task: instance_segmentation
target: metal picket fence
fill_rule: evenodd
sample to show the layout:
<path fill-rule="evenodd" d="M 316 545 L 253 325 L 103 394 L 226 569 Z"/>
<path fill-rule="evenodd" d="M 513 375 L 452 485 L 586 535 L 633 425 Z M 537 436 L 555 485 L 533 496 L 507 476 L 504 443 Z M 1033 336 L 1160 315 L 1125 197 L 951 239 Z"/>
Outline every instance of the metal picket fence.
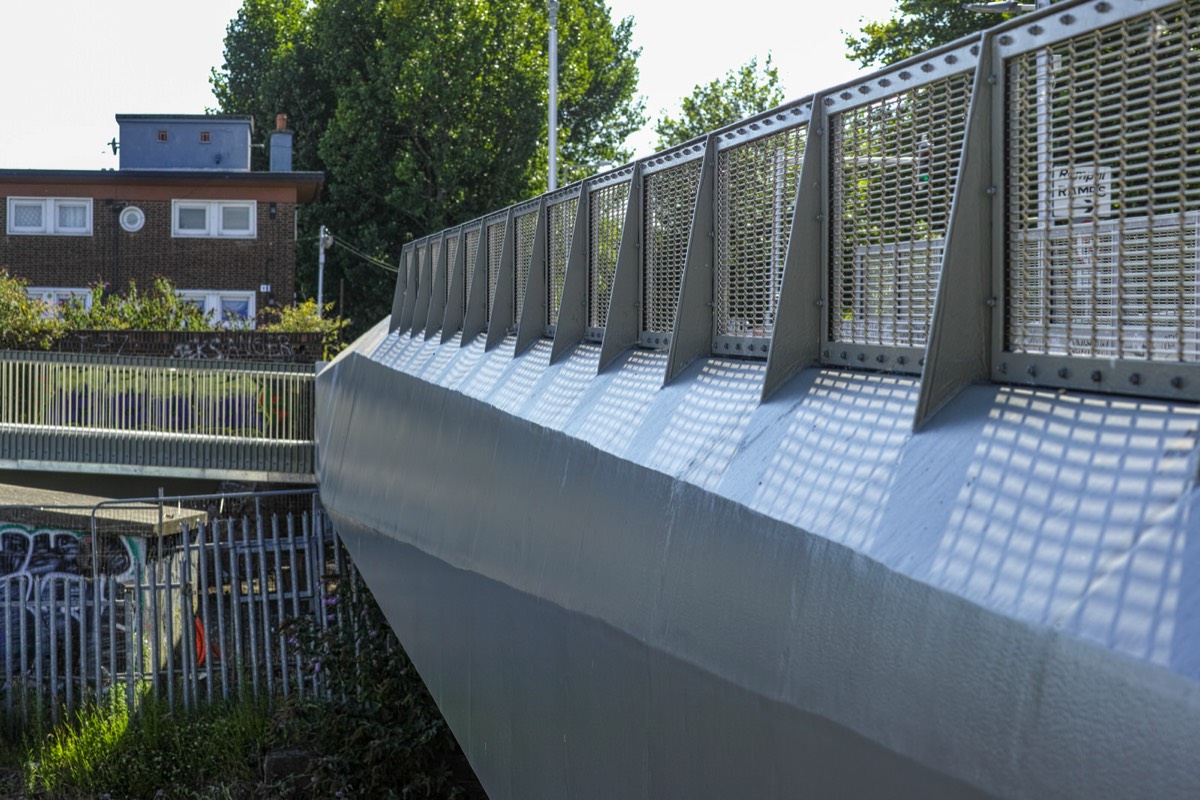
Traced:
<path fill-rule="evenodd" d="M 354 575 L 313 490 L 107 501 L 91 508 L 0 508 L 0 705 L 7 734 L 67 718 L 88 701 L 119 693 L 131 706 L 152 697 L 184 710 L 216 700 L 251 697 L 304 697 L 324 692 L 320 674 L 305 659 L 296 630 L 325 631 L 339 619 L 332 609 L 334 587 Z M 68 530 L 71 519 L 88 521 L 84 530 Z"/>

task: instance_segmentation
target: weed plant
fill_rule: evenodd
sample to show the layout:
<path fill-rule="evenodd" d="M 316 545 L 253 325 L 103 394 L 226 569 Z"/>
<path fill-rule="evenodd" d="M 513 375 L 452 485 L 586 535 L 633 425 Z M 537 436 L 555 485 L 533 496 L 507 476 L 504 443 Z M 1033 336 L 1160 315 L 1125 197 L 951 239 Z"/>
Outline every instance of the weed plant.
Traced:
<path fill-rule="evenodd" d="M 44 797 L 50 800 L 103 797 L 178 800 L 245 794 L 237 787 L 253 788 L 257 783 L 262 746 L 269 727 L 269 710 L 264 702 L 251 700 L 208 706 L 186 713 L 172 712 L 164 701 L 145 699 L 131 716 L 123 698 L 116 692 L 110 699 L 83 708 L 69 724 L 60 727 L 28 746 L 24 768 L 24 788 L 30 797 Z"/>
<path fill-rule="evenodd" d="M 291 632 L 304 652 L 308 674 L 317 678 L 324 691 L 319 696 L 286 702 L 273 717 L 272 742 L 278 746 L 300 746 L 315 752 L 308 777 L 312 796 L 338 798 L 461 798 L 465 800 L 487 800 L 484 791 L 409 658 L 400 645 L 375 601 L 359 580 L 343 581 L 326 603 L 326 627 L 311 619 L 300 621 Z"/>

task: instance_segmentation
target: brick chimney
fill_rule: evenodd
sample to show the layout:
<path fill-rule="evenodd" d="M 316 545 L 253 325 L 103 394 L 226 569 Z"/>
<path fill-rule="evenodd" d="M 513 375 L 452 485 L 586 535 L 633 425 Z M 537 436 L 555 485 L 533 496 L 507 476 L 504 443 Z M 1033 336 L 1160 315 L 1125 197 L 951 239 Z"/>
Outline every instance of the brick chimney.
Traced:
<path fill-rule="evenodd" d="M 292 172 L 293 133 L 287 128 L 288 119 L 286 114 L 280 112 L 276 117 L 276 129 L 270 134 L 269 147 L 269 168 L 271 172 Z"/>

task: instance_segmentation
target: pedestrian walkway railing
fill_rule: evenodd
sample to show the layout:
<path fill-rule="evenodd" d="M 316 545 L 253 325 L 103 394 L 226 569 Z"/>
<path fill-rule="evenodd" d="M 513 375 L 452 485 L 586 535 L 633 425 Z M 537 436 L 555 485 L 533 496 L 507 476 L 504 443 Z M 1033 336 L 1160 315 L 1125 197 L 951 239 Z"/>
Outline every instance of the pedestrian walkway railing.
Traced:
<path fill-rule="evenodd" d="M 468 344 L 483 332 L 487 349 L 514 335 L 515 356 L 547 338 L 553 362 L 582 340 L 600 341 L 599 370 L 632 347 L 666 350 L 666 382 L 698 357 L 719 356 L 765 361 L 764 398 L 806 366 L 866 369 L 922 376 L 917 426 L 959 389 L 972 382 L 1014 383 L 1194 401 L 1200 399 L 1200 115 L 1200 0 L 1079 0 L 1058 3 L 834 88 L 789 103 L 679 146 L 512 207 L 419 239 L 401 253 L 391 331 Z"/>
<path fill-rule="evenodd" d="M 94 469 L 97 465 L 155 475 L 202 475 L 227 479 L 311 482 L 313 470 L 314 372 L 312 365 L 222 361 L 182 361 L 173 359 L 8 351 L 0 352 L 0 461 L 29 468 L 39 464 L 62 467 L 65 463 Z"/>
<path fill-rule="evenodd" d="M 303 640 L 342 621 L 335 599 L 338 585 L 356 578 L 313 491 L 110 500 L 93 507 L 0 507 L 0 704 L 8 733 L 65 719 L 87 701 L 119 694 L 130 705 L 152 697 L 184 709 L 219 699 L 301 697 L 324 692 L 319 668 L 304 651 Z"/>

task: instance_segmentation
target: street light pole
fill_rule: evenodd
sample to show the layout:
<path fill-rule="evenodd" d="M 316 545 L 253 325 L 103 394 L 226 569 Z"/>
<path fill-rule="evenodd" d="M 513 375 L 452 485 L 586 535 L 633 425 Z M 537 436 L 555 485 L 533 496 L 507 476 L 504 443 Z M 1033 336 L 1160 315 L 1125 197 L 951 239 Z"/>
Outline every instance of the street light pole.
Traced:
<path fill-rule="evenodd" d="M 548 0 L 549 20 L 549 117 L 548 125 L 549 143 L 548 189 L 553 192 L 557 187 L 557 101 L 558 83 L 557 24 L 558 0 Z"/>
<path fill-rule="evenodd" d="M 325 226 L 321 225 L 319 230 L 318 255 L 318 275 L 317 298 L 317 315 L 320 319 L 323 315 L 323 289 L 325 258 L 325 252 L 332 243 L 332 238 L 327 235 Z"/>

